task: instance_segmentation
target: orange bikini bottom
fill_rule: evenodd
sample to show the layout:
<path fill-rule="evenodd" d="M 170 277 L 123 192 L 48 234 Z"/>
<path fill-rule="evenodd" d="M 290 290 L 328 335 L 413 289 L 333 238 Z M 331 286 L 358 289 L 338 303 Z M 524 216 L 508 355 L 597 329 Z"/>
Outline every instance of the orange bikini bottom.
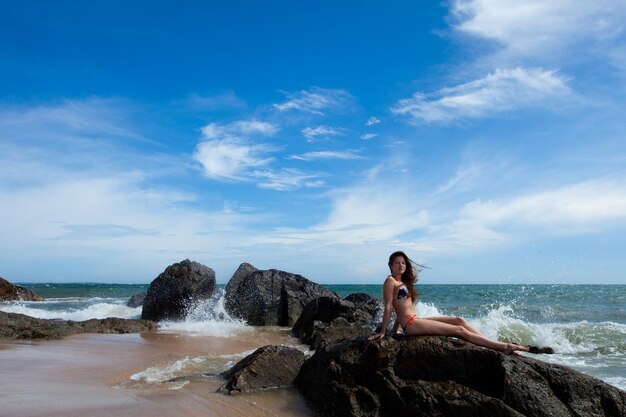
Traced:
<path fill-rule="evenodd" d="M 408 326 L 412 324 L 417 317 L 416 313 L 408 318 L 408 321 L 403 325 L 401 327 L 403 331 L 403 334 L 406 335 L 406 330 Z"/>

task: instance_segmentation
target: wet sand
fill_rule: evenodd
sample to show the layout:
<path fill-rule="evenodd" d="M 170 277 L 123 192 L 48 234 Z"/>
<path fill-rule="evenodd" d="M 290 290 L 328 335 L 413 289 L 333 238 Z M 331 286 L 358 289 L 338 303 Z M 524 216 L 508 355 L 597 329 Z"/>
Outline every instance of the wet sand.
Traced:
<path fill-rule="evenodd" d="M 79 335 L 56 341 L 0 341 L 0 417 L 7 417 L 83 417 L 116 416 L 133 417 L 178 416 L 314 416 L 295 389 L 284 389 L 255 394 L 229 395 L 215 392 L 225 380 L 218 377 L 202 375 L 208 363 L 218 370 L 227 368 L 228 355 L 237 355 L 231 362 L 240 360 L 240 354 L 267 344 L 281 344 L 296 345 L 297 341 L 288 336 L 288 329 L 264 328 L 242 332 L 230 337 L 192 336 L 183 334 L 154 332 L 142 334 L 118 335 Z M 131 381 L 131 376 L 151 368 L 161 369 L 184 358 L 202 358 L 197 369 L 186 369 L 187 373 L 197 374 L 195 378 L 183 378 L 181 383 L 159 382 Z"/>

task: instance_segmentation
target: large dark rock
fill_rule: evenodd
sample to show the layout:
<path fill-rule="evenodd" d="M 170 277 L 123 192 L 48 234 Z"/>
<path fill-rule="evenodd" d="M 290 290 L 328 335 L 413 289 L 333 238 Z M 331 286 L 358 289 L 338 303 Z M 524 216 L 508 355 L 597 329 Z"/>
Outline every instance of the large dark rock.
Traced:
<path fill-rule="evenodd" d="M 143 303 L 142 318 L 157 321 L 166 319 L 173 320 L 183 320 L 190 309 L 199 301 L 209 299 L 213 294 L 215 287 L 215 273 L 210 267 L 188 260 L 168 266 L 150 285 Z"/>
<path fill-rule="evenodd" d="M 138 320 L 117 318 L 93 319 L 79 322 L 64 320 L 57 320 L 39 319 L 20 314 L 12 313 L 8 313 L 0 311 L 0 338 L 17 339 L 58 339 L 68 335 L 82 333 L 134 333 L 155 330 L 157 327 L 156 323 L 148 320 Z"/>
<path fill-rule="evenodd" d="M 309 344 L 312 349 L 318 349 L 332 343 L 353 338 L 358 336 L 367 335 L 373 333 L 372 324 L 381 304 L 365 294 L 352 294 L 344 300 L 334 297 L 318 297 L 308 303 L 292 329 L 293 334 L 304 343 Z M 346 301 L 355 299 L 356 302 Z"/>
<path fill-rule="evenodd" d="M 225 308 L 231 316 L 243 319 L 250 325 L 268 325 L 291 326 L 295 323 L 305 306 L 309 301 L 320 296 L 337 297 L 335 293 L 299 275 L 273 269 L 269 270 L 258 270 L 249 264 L 242 264 L 226 287 L 225 296 Z"/>
<path fill-rule="evenodd" d="M 477 416 L 504 417 L 621 417 L 626 415 L 626 393 L 597 379 L 562 366 L 542 362 L 527 357 L 507 355 L 488 349 L 475 346 L 461 340 L 434 336 L 390 338 L 369 342 L 362 338 L 336 344 L 318 350 L 302 367 L 295 384 L 320 416 L 438 416 L 472 417 Z"/>
<path fill-rule="evenodd" d="M 229 381 L 219 390 L 231 393 L 236 392 L 257 392 L 277 388 L 288 387 L 292 385 L 304 361 L 304 352 L 292 347 L 268 345 L 260 348 L 240 361 L 228 371 L 221 375 Z"/>
<path fill-rule="evenodd" d="M 15 285 L 4 279 L 0 276 L 0 301 L 12 301 L 16 300 L 31 301 L 42 301 L 45 299 L 34 292 L 28 289 L 21 286 Z"/>

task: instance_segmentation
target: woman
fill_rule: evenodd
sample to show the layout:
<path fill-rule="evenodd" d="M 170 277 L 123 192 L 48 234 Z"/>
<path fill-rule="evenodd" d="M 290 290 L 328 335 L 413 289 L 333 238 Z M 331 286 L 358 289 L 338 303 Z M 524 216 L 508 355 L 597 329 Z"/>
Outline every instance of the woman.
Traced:
<path fill-rule="evenodd" d="M 492 340 L 482 335 L 462 318 L 458 317 L 435 317 L 421 318 L 417 317 L 414 306 L 418 295 L 415 288 L 416 274 L 412 266 L 412 262 L 404 252 L 398 251 L 391 254 L 388 263 L 391 273 L 384 282 L 383 290 L 384 302 L 384 314 L 380 333 L 370 336 L 368 340 L 380 339 L 384 337 L 391 313 L 392 307 L 396 314 L 396 319 L 391 333 L 396 334 L 399 325 L 403 332 L 406 336 L 418 335 L 437 335 L 457 337 L 479 346 L 487 347 L 508 354 L 512 354 L 516 351 L 529 351 L 528 347 Z"/>

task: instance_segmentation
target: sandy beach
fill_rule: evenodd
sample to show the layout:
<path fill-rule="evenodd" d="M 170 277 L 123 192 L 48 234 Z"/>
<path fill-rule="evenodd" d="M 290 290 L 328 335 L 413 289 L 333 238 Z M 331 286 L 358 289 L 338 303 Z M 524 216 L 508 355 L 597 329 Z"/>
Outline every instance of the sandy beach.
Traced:
<path fill-rule="evenodd" d="M 245 331 L 230 337 L 200 336 L 161 332 L 121 335 L 78 335 L 55 341 L 0 341 L 0 389 L 1 397 L 0 417 L 52 417 L 115 416 L 136 417 L 159 416 L 313 416 L 312 412 L 295 390 L 276 390 L 263 393 L 231 396 L 215 392 L 224 381 L 216 376 L 207 376 L 202 373 L 225 370 L 248 352 L 267 344 L 297 345 L 297 341 L 288 336 L 288 329 L 276 328 L 264 328 Z M 178 378 L 173 382 L 165 382 L 172 376 Z"/>

